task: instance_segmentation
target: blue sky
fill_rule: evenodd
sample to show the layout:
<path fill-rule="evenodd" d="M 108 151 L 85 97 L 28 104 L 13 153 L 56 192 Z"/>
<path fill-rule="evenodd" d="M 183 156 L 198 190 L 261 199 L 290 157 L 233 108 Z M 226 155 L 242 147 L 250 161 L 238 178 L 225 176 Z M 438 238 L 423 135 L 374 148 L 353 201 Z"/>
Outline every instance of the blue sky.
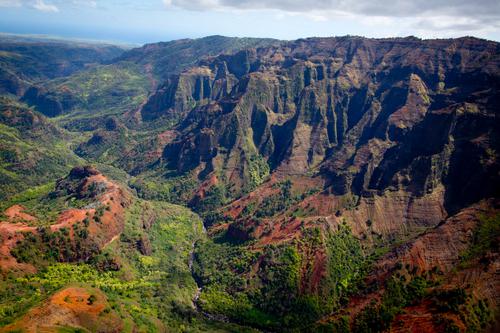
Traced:
<path fill-rule="evenodd" d="M 370 37 L 404 36 L 411 35 L 426 38 L 440 38 L 470 35 L 500 41 L 500 1 L 486 0 L 410 0 L 209 0 L 146 0 L 142 1 L 122 0 L 0 0 L 0 31 L 9 33 L 40 34 L 141 44 L 148 42 L 163 41 L 181 38 L 191 38 L 217 34 L 229 36 L 271 37 L 282 39 L 293 39 L 312 36 L 360 35 Z"/>

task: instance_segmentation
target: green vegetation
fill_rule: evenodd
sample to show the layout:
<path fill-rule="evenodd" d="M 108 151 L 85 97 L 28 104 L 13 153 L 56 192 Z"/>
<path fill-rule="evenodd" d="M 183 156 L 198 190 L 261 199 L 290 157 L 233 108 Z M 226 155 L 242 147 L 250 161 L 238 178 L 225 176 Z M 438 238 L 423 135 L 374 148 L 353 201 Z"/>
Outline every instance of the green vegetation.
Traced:
<path fill-rule="evenodd" d="M 234 53 L 242 49 L 255 47 L 255 48 L 277 44 L 280 42 L 274 39 L 254 38 L 233 38 L 221 36 L 209 36 L 204 38 L 179 40 L 157 44 L 157 52 L 146 52 L 141 48 L 133 50 L 124 56 L 125 60 L 134 62 L 138 62 L 143 65 L 151 64 L 153 68 L 153 73 L 157 79 L 161 79 L 180 72 L 196 63 L 201 58 L 207 56 L 214 56 L 223 53 Z"/>
<path fill-rule="evenodd" d="M 142 67 L 132 63 L 123 62 L 119 64 L 97 66 L 89 70 L 78 72 L 68 77 L 56 79 L 47 83 L 45 88 L 48 92 L 47 98 L 61 102 L 70 101 L 68 107 L 62 111 L 68 113 L 59 117 L 58 122 L 68 128 L 75 130 L 83 130 L 96 119 L 102 118 L 102 116 L 117 114 L 136 108 L 144 101 L 151 86 Z M 93 110 L 90 115 L 88 110 Z"/>
<path fill-rule="evenodd" d="M 54 191 L 54 183 L 51 183 L 31 188 L 19 193 L 0 203 L 0 210 L 3 211 L 13 205 L 19 204 L 26 208 L 25 212 L 37 218 L 36 221 L 29 222 L 31 225 L 39 227 L 46 227 L 55 223 L 58 216 L 62 211 L 73 208 L 82 208 L 90 204 L 95 203 L 93 198 L 82 198 L 78 199 L 73 195 L 63 195 Z M 0 217 L 4 217 L 1 213 Z"/>
<path fill-rule="evenodd" d="M 215 36 L 150 45 L 124 53 L 117 47 L 53 43 L 12 45 L 0 38 L 0 221 L 8 219 L 4 210 L 17 203 L 37 219 L 23 222 L 37 230 L 3 238 L 9 252 L 22 265 L 0 269 L 0 327 L 21 320 L 31 308 L 42 306 L 57 292 L 69 287 L 81 287 L 88 291 L 87 305 L 96 305 L 104 295 L 108 304 L 101 313 L 115 315 L 123 332 L 251 332 L 251 326 L 264 331 L 319 332 L 381 332 L 389 330 L 396 317 L 410 307 L 424 308 L 439 329 L 456 333 L 466 326 L 468 332 L 483 332 L 496 314 L 487 301 L 476 296 L 490 292 L 452 284 L 472 276 L 489 276 L 475 271 L 478 267 L 490 275 L 500 236 L 499 214 L 482 216 L 457 269 L 470 269 L 464 279 L 453 272 L 440 273 L 437 268 L 418 275 L 418 268 L 398 264 L 388 275 L 376 275 L 377 281 L 365 279 L 375 260 L 392 249 L 397 256 L 427 231 L 430 223 L 416 217 L 433 197 L 432 190 L 445 186 L 445 211 L 452 212 L 497 193 L 487 186 L 482 194 L 475 185 L 496 173 L 496 154 L 488 91 L 481 93 L 481 105 L 471 102 L 453 112 L 423 112 L 430 100 L 423 83 L 412 88 L 405 77 L 376 83 L 370 75 L 364 81 L 346 69 L 345 48 L 351 36 L 335 39 L 339 52 L 321 52 L 334 44 L 322 39 L 302 40 L 277 49 L 241 50 L 282 43 L 271 40 Z M 65 176 L 72 167 L 92 162 L 127 192 L 126 200 L 113 202 L 125 209 L 125 222 L 121 218 L 122 210 L 97 202 L 95 197 L 105 191 L 102 183 L 83 184 Z M 70 227 L 50 229 L 62 211 L 72 208 L 94 209 Z M 420 95 L 419 117 L 390 116 L 402 107 L 409 93 Z M 432 99 L 444 107 L 460 93 L 459 85 L 443 92 L 442 81 Z M 350 322 L 345 310 L 349 305 L 362 306 L 352 295 L 375 299 Z M 452 137 L 439 138 L 426 130 L 427 122 L 445 126 L 453 121 Z M 324 209 L 305 199 L 319 190 L 302 188 L 309 183 L 324 187 Z M 400 206 L 407 206 L 403 216 L 408 223 L 398 229 L 391 220 Z M 477 172 L 471 182 L 457 185 L 451 178 Z M 338 223 L 343 213 L 356 224 L 356 238 L 346 223 Z M 469 168 L 457 168 L 464 157 L 480 162 Z M 62 324 L 54 330 L 61 332 L 87 331 Z M 285 172 L 309 169 L 296 178 Z M 490 48 L 475 58 L 486 60 Z M 119 216 L 119 225 L 113 225 L 112 214 Z M 383 64 L 384 72 L 391 73 L 391 64 Z M 463 120 L 474 126 L 464 132 Z M 62 304 L 67 306 L 73 299 L 67 295 Z M 200 66 L 175 76 L 196 63 Z M 209 229 L 206 236 L 201 219 Z M 378 220 L 386 213 L 389 221 Z M 8 230 L 21 226 L 5 225 Z M 107 61 L 120 54 L 119 60 Z"/>
<path fill-rule="evenodd" d="M 61 261 L 78 262 L 86 260 L 95 256 L 99 252 L 94 243 L 88 240 L 88 230 L 86 226 L 75 224 L 73 241 L 70 239 L 69 232 L 67 228 L 61 228 L 60 230 L 53 232 L 43 227 L 38 228 L 36 235 L 32 233 L 26 234 L 24 238 L 10 253 L 20 262 L 31 263 L 37 266 L 41 266 L 51 262 Z"/>
<path fill-rule="evenodd" d="M 278 213 L 283 211 L 290 207 L 294 200 L 293 200 L 291 192 L 291 188 L 292 184 L 290 180 L 288 180 L 281 183 L 277 184 L 280 190 L 278 194 L 275 194 L 264 198 L 264 199 L 260 204 L 257 210 L 256 209 L 255 217 L 260 218 L 267 217 L 271 217 Z"/>
<path fill-rule="evenodd" d="M 185 208 L 166 203 L 137 200 L 127 211 L 127 223 L 119 242 L 115 242 L 105 250 L 94 253 L 93 259 L 84 264 L 75 264 L 75 258 L 71 258 L 72 263 L 57 263 L 59 248 L 64 247 L 59 243 L 65 241 L 69 244 L 67 229 L 52 233 L 41 227 L 37 236 L 28 234 L 25 240 L 13 251 L 20 261 L 34 262 L 41 269 L 37 274 L 19 277 L 5 273 L 0 281 L 0 325 L 11 323 L 32 307 L 37 305 L 58 290 L 71 285 L 86 286 L 102 290 L 106 295 L 112 308 L 127 322 L 140 331 L 153 332 L 159 331 L 158 320 L 174 331 L 204 331 L 208 325 L 216 331 L 240 330 L 229 324 L 209 324 L 193 310 L 192 298 L 197 288 L 189 267 L 189 259 L 193 242 L 204 237 L 200 218 Z M 76 227 L 75 234 L 82 234 L 85 224 L 83 220 L 81 226 Z M 78 254 L 82 254 L 80 247 Z"/>
<path fill-rule="evenodd" d="M 266 217 L 271 217 L 280 212 L 282 212 L 291 206 L 295 200 L 292 197 L 291 189 L 292 187 L 292 182 L 289 180 L 285 180 L 285 181 L 275 184 L 275 187 L 279 188 L 279 193 L 264 198 L 264 200 L 259 204 L 258 208 L 255 213 L 255 217 L 259 218 Z"/>
<path fill-rule="evenodd" d="M 188 176 L 184 176 L 164 177 L 156 175 L 152 175 L 149 173 L 144 173 L 134 179 L 130 182 L 130 186 L 137 191 L 139 197 L 148 200 L 158 200 L 165 201 L 177 204 L 185 204 L 191 197 L 196 188 L 197 182 L 192 178 Z"/>
<path fill-rule="evenodd" d="M 54 180 L 67 174 L 70 168 L 83 162 L 71 150 L 67 141 L 71 142 L 72 136 L 64 132 L 51 124 L 41 115 L 23 105 L 8 98 L 0 97 L 0 200 L 6 200 L 11 196 L 25 190 Z"/>
<path fill-rule="evenodd" d="M 469 298 L 463 310 L 460 314 L 461 318 L 465 323 L 467 327 L 467 332 L 484 332 L 486 328 L 490 325 L 495 318 L 494 311 L 490 307 L 486 301 L 481 299 L 475 302 L 472 298 Z"/>
<path fill-rule="evenodd" d="M 309 236 L 309 242 L 326 247 L 328 261 L 327 268 L 327 274 L 325 278 L 322 282 L 322 292 L 318 295 L 318 299 L 325 313 L 332 312 L 338 309 L 347 302 L 348 296 L 357 292 L 371 264 L 370 260 L 365 258 L 365 255 L 358 240 L 352 235 L 351 231 L 347 225 L 341 224 L 337 232 L 332 234 L 327 235 L 326 239 L 322 242 L 318 229 L 315 229 L 316 233 Z M 331 296 L 325 299 L 321 294 Z M 324 244 L 319 243 L 324 242 Z"/>
<path fill-rule="evenodd" d="M 379 305 L 374 301 L 355 318 L 353 332 L 382 332 L 389 329 L 396 315 L 403 312 L 405 307 L 425 302 L 432 304 L 435 322 L 447 332 L 459 332 L 460 330 L 455 322 L 443 315 L 449 313 L 456 314 L 467 327 L 467 332 L 482 332 L 493 319 L 493 314 L 486 301 L 476 299 L 462 288 L 446 289 L 439 288 L 440 275 L 438 271 L 433 271 L 418 275 L 414 275 L 401 267 L 398 272 L 386 281 L 385 291 Z"/>
<path fill-rule="evenodd" d="M 128 281 L 124 281 L 116 276 L 111 272 L 100 273 L 94 268 L 89 265 L 82 264 L 78 265 L 66 263 L 49 265 L 47 268 L 34 275 L 26 277 L 19 277 L 7 276 L 0 280 L 0 325 L 8 324 L 28 309 L 46 298 L 61 288 L 72 284 L 85 285 L 95 287 L 105 291 L 110 297 L 114 295 L 132 295 L 142 289 L 148 288 L 157 283 L 157 277 L 151 275 Z"/>
<path fill-rule="evenodd" d="M 494 318 L 494 314 L 487 301 L 475 298 L 463 289 L 459 288 L 448 290 L 438 290 L 431 294 L 431 299 L 438 311 L 443 313 L 450 312 L 458 315 L 467 328 L 467 332 L 484 332 L 485 330 Z M 442 324 L 450 331 L 456 330 L 458 328 L 454 322 L 448 322 L 441 316 L 437 316 L 437 324 Z"/>
<path fill-rule="evenodd" d="M 120 55 L 124 50 L 118 46 L 96 43 L 72 42 L 33 36 L 27 37 L 2 35 L 0 37 L 0 83 L 0 93 L 17 95 L 30 85 L 40 83 L 53 78 L 69 75 L 77 71 L 101 62 L 108 61 Z"/>
<path fill-rule="evenodd" d="M 386 283 L 386 288 L 380 304 L 378 305 L 374 302 L 366 308 L 356 318 L 353 330 L 355 332 L 382 332 L 390 328 L 390 326 L 396 315 L 401 312 L 403 308 L 423 299 L 427 294 L 427 289 L 435 284 L 431 281 L 429 281 L 420 276 L 412 277 L 408 282 L 405 278 L 399 279 L 394 277 L 389 279 Z"/>
<path fill-rule="evenodd" d="M 278 246 L 270 245 L 260 250 L 250 250 L 245 246 L 219 242 L 207 241 L 196 244 L 193 270 L 196 278 L 204 287 L 198 304 L 204 311 L 226 316 L 244 324 L 260 327 L 308 328 L 320 317 L 338 308 L 349 294 L 356 291 L 357 286 L 363 278 L 368 266 L 359 243 L 352 235 L 348 227 L 342 224 L 337 232 L 324 237 L 319 229 L 304 230 L 302 240 Z M 316 292 L 302 292 L 300 287 L 304 280 L 310 281 L 308 259 L 298 250 L 301 248 L 319 249 L 324 248 L 331 249 L 328 253 L 327 278 L 322 280 Z"/>
<path fill-rule="evenodd" d="M 272 327 L 278 325 L 279 320 L 276 315 L 286 311 L 289 297 L 297 292 L 299 261 L 298 253 L 292 247 L 274 248 L 268 248 L 263 252 L 250 252 L 243 247 L 229 245 L 224 243 L 220 244 L 208 241 L 197 244 L 193 266 L 193 271 L 196 278 L 204 287 L 199 304 L 204 311 L 230 317 L 234 320 L 247 324 L 260 327 Z M 248 274 L 256 263 L 260 256 L 266 262 L 265 267 L 260 266 L 258 280 L 248 279 Z"/>
<path fill-rule="evenodd" d="M 255 212 L 254 217 L 261 218 L 271 217 L 279 213 L 283 213 L 295 204 L 318 191 L 317 189 L 311 189 L 302 193 L 292 193 L 292 182 L 288 179 L 275 184 L 274 187 L 279 189 L 279 193 L 265 197 L 257 207 L 251 206 L 243 211 L 242 215 L 248 215 L 252 212 Z M 301 208 L 298 208 L 290 214 L 293 216 L 301 216 L 302 214 L 307 215 Z M 311 214 L 309 210 L 308 214 Z"/>
<path fill-rule="evenodd" d="M 242 247 L 234 246 L 224 243 L 220 244 L 207 240 L 206 241 L 197 243 L 195 249 L 195 255 L 193 265 L 193 271 L 196 278 L 203 285 L 209 285 L 224 286 L 231 291 L 236 291 L 245 286 L 246 281 L 240 274 L 250 271 L 251 266 L 255 264 L 259 256 L 259 252 L 248 252 Z"/>
<path fill-rule="evenodd" d="M 250 192 L 265 181 L 265 179 L 269 176 L 270 168 L 266 160 L 262 156 L 257 154 L 250 157 L 248 161 L 248 165 L 250 177 L 248 188 L 247 187 L 246 192 Z"/>
<path fill-rule="evenodd" d="M 203 199 L 202 199 L 196 204 L 193 207 L 194 210 L 202 214 L 208 212 L 213 211 L 221 207 L 223 204 L 228 202 L 227 194 L 224 185 L 216 185 L 209 188 L 205 195 Z"/>
<path fill-rule="evenodd" d="M 466 252 L 462 254 L 462 260 L 464 263 L 475 258 L 480 258 L 488 252 L 497 249 L 498 251 L 498 239 L 500 236 L 500 214 L 497 214 L 493 216 L 482 216 L 480 217 L 478 226 L 474 232 L 473 242 L 470 248 Z"/>

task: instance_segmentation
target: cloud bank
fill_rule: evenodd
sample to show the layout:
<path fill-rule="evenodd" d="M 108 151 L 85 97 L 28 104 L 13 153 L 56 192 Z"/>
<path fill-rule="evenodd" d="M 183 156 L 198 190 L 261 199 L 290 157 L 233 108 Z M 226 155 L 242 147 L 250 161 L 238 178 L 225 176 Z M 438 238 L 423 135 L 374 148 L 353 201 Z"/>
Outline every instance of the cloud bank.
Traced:
<path fill-rule="evenodd" d="M 357 19 L 362 23 L 390 25 L 403 24 L 416 30 L 469 32 L 485 30 L 495 30 L 500 29 L 500 1 L 496 0 L 162 0 L 167 7 L 175 7 L 193 11 L 230 10 L 276 10 L 289 15 L 304 15 L 316 21 L 322 21 L 333 20 L 337 18 L 346 18 Z"/>
<path fill-rule="evenodd" d="M 500 40 L 500 0 L 0 0 L 0 8 L 17 7 L 20 16 L 34 10 L 43 12 L 52 19 L 58 11 L 62 13 L 57 16 L 62 20 L 76 18 L 75 22 L 84 25 L 93 22 L 93 17 L 109 17 L 114 15 L 117 21 L 125 19 L 127 24 L 135 22 L 134 31 L 138 29 L 150 30 L 156 33 L 160 26 L 168 26 L 165 31 L 182 30 L 178 35 L 190 34 L 195 37 L 205 32 L 221 34 L 246 36 L 255 35 L 289 39 L 312 35 L 325 36 L 344 34 L 357 34 L 372 37 L 402 36 L 413 35 L 425 38 L 438 38 L 457 37 L 467 35 Z M 84 15 L 90 18 L 81 23 Z M 237 26 L 242 21 L 247 23 L 243 26 Z M 120 29 L 123 24 L 115 23 Z"/>
<path fill-rule="evenodd" d="M 498 15 L 500 11 L 500 2 L 496 0 L 435 0 L 431 1 L 427 0 L 163 0 L 166 5 L 171 5 L 191 10 L 204 10 L 230 8 L 239 9 L 274 9 L 292 12 L 332 11 L 373 16 L 394 16 L 399 17 L 412 16 L 426 14 L 441 14 L 460 15 L 465 13 L 469 15 L 489 15 L 494 14 Z"/>

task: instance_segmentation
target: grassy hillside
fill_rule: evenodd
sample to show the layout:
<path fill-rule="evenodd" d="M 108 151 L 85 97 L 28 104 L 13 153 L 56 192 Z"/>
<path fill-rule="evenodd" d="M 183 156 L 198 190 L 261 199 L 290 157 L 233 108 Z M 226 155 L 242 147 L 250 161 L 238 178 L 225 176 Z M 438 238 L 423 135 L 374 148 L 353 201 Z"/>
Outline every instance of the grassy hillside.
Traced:
<path fill-rule="evenodd" d="M 21 96 L 30 85 L 41 82 L 45 80 L 68 75 L 92 65 L 108 61 L 122 54 L 124 48 L 107 44 L 70 41 L 36 37 L 26 37 L 0 34 L 0 93 L 6 93 Z"/>
<path fill-rule="evenodd" d="M 75 327 L 68 323 L 68 329 L 81 329 L 93 331 L 156 332 L 162 331 L 191 332 L 209 331 L 220 332 L 238 332 L 251 331 L 231 324 L 211 323 L 195 311 L 192 300 L 198 290 L 190 270 L 190 258 L 194 243 L 205 238 L 200 218 L 186 208 L 162 202 L 146 201 L 135 199 L 132 205 L 127 208 L 124 232 L 95 256 L 85 263 L 63 263 L 50 259 L 43 259 L 35 253 L 15 253 L 21 261 L 25 258 L 38 269 L 38 273 L 19 276 L 2 272 L 0 276 L 0 327 L 5 325 L 5 330 L 29 329 L 30 325 L 40 325 L 36 315 L 31 315 L 27 321 L 23 315 L 43 307 L 47 308 L 70 307 L 75 293 L 85 294 L 89 313 L 79 309 L 88 319 Z M 18 197 L 16 203 L 33 208 L 33 201 L 46 202 L 46 195 L 40 190 L 30 196 Z M 91 319 L 91 306 L 94 302 L 106 305 L 99 315 L 101 319 Z M 47 210 L 61 211 L 57 205 L 47 206 Z M 61 293 L 65 295 L 62 305 L 57 302 Z M 37 250 L 31 247 L 22 247 L 22 251 Z M 112 326 L 96 326 L 103 321 Z M 50 321 L 50 317 L 42 317 Z"/>
<path fill-rule="evenodd" d="M 66 174 L 70 168 L 83 162 L 79 157 L 74 154 L 70 147 L 73 136 L 50 123 L 46 118 L 24 105 L 7 98 L 0 97 L 0 199 L 4 200 L 14 194 L 31 187 L 44 184 Z"/>
<path fill-rule="evenodd" d="M 262 47 L 281 43 L 278 40 L 266 38 L 237 38 L 221 36 L 209 36 L 204 38 L 192 39 L 185 39 L 151 44 L 147 44 L 140 48 L 133 49 L 122 54 L 119 58 L 119 60 L 131 61 L 143 65 L 149 65 L 152 67 L 154 76 L 161 81 L 165 80 L 169 75 L 179 73 L 190 66 L 194 65 L 201 59 L 223 53 L 232 53 L 245 48 Z"/>
<path fill-rule="evenodd" d="M 145 101 L 151 85 L 143 68 L 132 63 L 124 63 L 109 65 L 98 66 L 92 69 L 80 72 L 66 78 L 57 79 L 49 82 L 45 85 L 42 91 L 37 91 L 38 95 L 29 93 L 23 98 L 26 102 L 35 104 L 37 109 L 44 114 L 53 107 L 44 100 L 54 101 L 62 104 L 61 114 L 70 114 L 59 118 L 60 124 L 73 130 L 88 130 L 98 125 L 105 115 L 123 115 L 123 113 L 137 109 Z"/>

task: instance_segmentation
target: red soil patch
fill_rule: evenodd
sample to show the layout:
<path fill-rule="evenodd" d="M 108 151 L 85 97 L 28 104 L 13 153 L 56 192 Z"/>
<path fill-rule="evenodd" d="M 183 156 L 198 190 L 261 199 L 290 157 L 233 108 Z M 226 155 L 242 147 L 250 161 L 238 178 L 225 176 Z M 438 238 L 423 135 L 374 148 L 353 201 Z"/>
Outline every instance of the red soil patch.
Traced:
<path fill-rule="evenodd" d="M 213 174 L 213 175 L 203 182 L 198 189 L 195 195 L 195 199 L 193 200 L 199 200 L 203 199 L 206 195 L 206 194 L 210 189 L 212 187 L 218 184 L 218 180 L 216 175 Z"/>
<path fill-rule="evenodd" d="M 239 199 L 232 202 L 231 204 L 224 208 L 224 214 L 235 219 L 240 215 L 244 208 L 253 202 L 257 202 L 260 203 L 264 198 L 278 193 L 279 189 L 274 188 L 273 185 L 277 182 L 277 178 L 273 174 L 270 180 L 260 186 L 255 190 Z"/>
<path fill-rule="evenodd" d="M 57 231 L 63 228 L 69 228 L 74 224 L 82 221 L 86 216 L 87 212 L 91 213 L 95 212 L 95 209 L 88 210 L 78 209 L 71 209 L 64 211 L 58 216 L 56 224 L 50 226 L 51 231 Z"/>
<path fill-rule="evenodd" d="M 3 270 L 19 271 L 33 273 L 37 270 L 31 264 L 20 263 L 12 256 L 11 251 L 16 245 L 18 241 L 24 239 L 24 233 L 29 232 L 36 232 L 36 228 L 25 225 L 20 223 L 16 224 L 5 222 L 0 222 L 0 269 Z"/>
<path fill-rule="evenodd" d="M 20 263 L 12 256 L 11 251 L 16 246 L 17 242 L 22 240 L 24 237 L 24 233 L 31 232 L 36 232 L 36 228 L 27 225 L 20 221 L 34 221 L 36 218 L 26 213 L 24 213 L 25 207 L 19 205 L 15 205 L 5 210 L 5 214 L 8 218 L 9 221 L 0 221 L 0 269 L 5 270 L 28 272 L 35 272 L 36 270 L 31 264 Z"/>
<path fill-rule="evenodd" d="M 96 300 L 91 301 L 91 295 L 86 289 L 80 288 L 68 288 L 57 293 L 51 298 L 50 303 L 62 307 L 69 309 L 75 312 L 86 312 L 92 314 L 97 315 L 104 310 L 105 306 L 105 301 L 102 296 L 98 297 L 96 295 L 92 294 Z"/>
<path fill-rule="evenodd" d="M 432 311 L 428 308 L 427 304 L 419 304 L 418 306 L 414 306 L 405 308 L 403 314 L 398 314 L 394 320 L 390 330 L 391 333 L 418 333 L 425 332 L 429 333 L 442 332 L 435 326 Z"/>
<path fill-rule="evenodd" d="M 120 332 L 123 328 L 123 321 L 112 311 L 104 312 L 108 305 L 105 295 L 100 290 L 94 289 L 79 288 L 69 287 L 55 294 L 43 304 L 30 310 L 26 315 L 16 322 L 0 330 L 0 332 L 8 332 L 12 330 L 20 330 L 30 332 L 57 332 L 59 327 L 66 326 L 89 329 L 90 331 L 107 332 Z"/>
<path fill-rule="evenodd" d="M 211 229 L 207 230 L 207 234 L 210 236 L 212 236 L 219 233 L 220 232 L 228 229 L 231 223 L 220 223 L 209 228 Z"/>
<path fill-rule="evenodd" d="M 310 283 L 313 290 L 317 290 L 318 287 L 320 283 L 325 275 L 326 271 L 326 267 L 327 259 L 326 254 L 322 251 L 317 251 L 316 254 L 313 267 L 312 274 L 310 279 Z"/>
<path fill-rule="evenodd" d="M 371 304 L 372 300 L 379 302 L 381 298 L 383 293 L 383 289 L 380 289 L 370 295 L 370 297 L 359 297 L 355 296 L 350 298 L 347 308 L 348 315 L 350 316 L 351 320 L 353 319 L 362 311 L 369 305 Z"/>
<path fill-rule="evenodd" d="M 262 245 L 276 244 L 286 242 L 291 240 L 301 233 L 302 220 L 296 218 L 292 218 L 284 223 L 286 221 L 276 221 L 274 227 L 272 227 L 269 234 L 262 235 L 258 240 L 258 244 L 264 246 Z"/>
<path fill-rule="evenodd" d="M 14 205 L 9 208 L 5 210 L 4 214 L 6 215 L 9 220 L 14 221 L 22 220 L 23 221 L 34 221 L 37 219 L 31 215 L 24 212 L 26 208 L 21 205 Z"/>
<path fill-rule="evenodd" d="M 85 179 L 84 188 L 88 188 L 93 183 L 104 183 L 107 189 L 98 196 L 97 200 L 102 206 L 107 207 L 103 212 L 99 222 L 94 222 L 93 218 L 96 214 L 96 208 L 82 209 L 70 209 L 63 212 L 59 215 L 56 224 L 51 226 L 51 231 L 56 231 L 66 227 L 70 232 L 70 237 L 74 237 L 74 232 L 71 227 L 75 224 L 80 223 L 87 217 L 91 222 L 88 228 L 89 234 L 97 243 L 101 248 L 108 244 L 111 240 L 122 232 L 124 224 L 124 216 L 125 208 L 130 203 L 130 199 L 127 193 L 115 184 L 111 182 L 101 174 L 96 174 Z"/>
<path fill-rule="evenodd" d="M 500 302 L 500 283 L 496 277 L 500 266 L 500 255 L 491 253 L 490 258 L 491 263 L 485 266 L 478 263 L 473 264 L 471 268 L 456 272 L 454 269 L 460 261 L 460 254 L 469 246 L 472 239 L 473 231 L 478 222 L 478 217 L 484 214 L 498 214 L 498 205 L 494 200 L 479 203 L 463 210 L 457 214 L 449 218 L 445 222 L 415 239 L 400 246 L 378 260 L 366 281 L 367 286 L 377 282 L 380 286 L 393 272 L 397 263 L 409 264 L 411 269 L 416 268 L 418 272 L 429 271 L 435 266 L 439 267 L 443 273 L 441 289 L 459 287 L 469 289 L 468 292 L 480 299 L 487 299 L 495 308 Z M 397 316 L 393 323 L 392 332 L 434 332 L 442 330 L 434 324 L 432 316 L 433 311 L 429 307 L 428 300 L 422 303 L 411 307 L 405 308 L 405 312 Z M 344 312 L 352 319 L 373 301 L 379 302 L 384 291 L 382 287 L 367 295 L 351 297 L 350 301 Z M 458 325 L 464 325 L 456 318 L 451 318 Z M 336 316 L 329 316 L 325 321 L 334 320 Z"/>
<path fill-rule="evenodd" d="M 304 225 L 307 227 L 307 223 L 302 223 L 307 219 L 303 218 L 290 218 L 290 212 L 297 208 L 315 201 L 310 199 L 316 197 L 316 195 L 312 195 L 305 200 L 291 207 L 287 211 L 269 218 L 262 219 L 260 225 L 256 226 L 255 231 L 255 236 L 258 241 L 258 246 L 273 244 L 289 241 L 301 235 L 301 226 Z M 222 209 L 223 214 L 228 217 L 235 219 L 242 219 L 241 215 L 246 206 L 253 205 L 257 206 L 266 198 L 278 194 L 281 190 L 275 185 L 286 178 L 273 174 L 268 182 L 265 183 L 252 192 L 233 202 Z M 292 179 L 292 194 L 303 193 L 311 189 L 320 189 L 324 184 L 320 178 L 297 176 Z M 228 228 L 230 224 L 212 226 L 211 231 L 219 231 Z M 252 218 L 245 218 L 247 219 L 244 223 L 248 226 L 255 223 Z M 317 220 L 321 216 L 313 216 L 311 220 Z"/>
<path fill-rule="evenodd" d="M 63 228 L 69 230 L 70 239 L 74 239 L 74 231 L 72 225 L 80 223 L 87 217 L 90 221 L 88 229 L 90 238 L 96 243 L 99 248 L 103 248 L 119 235 L 123 231 L 125 216 L 125 209 L 130 203 L 130 195 L 120 187 L 110 181 L 100 173 L 96 173 L 82 180 L 84 190 L 87 190 L 91 184 L 100 183 L 105 185 L 105 190 L 97 196 L 96 201 L 105 208 L 99 219 L 99 222 L 95 222 L 93 218 L 96 213 L 96 208 L 80 209 L 70 209 L 62 212 L 58 217 L 56 223 L 50 226 L 51 231 L 57 231 Z M 10 253 L 17 243 L 24 238 L 23 234 L 27 232 L 37 233 L 37 228 L 29 226 L 23 223 L 0 222 L 0 268 L 6 270 L 16 270 L 26 272 L 36 272 L 35 268 L 31 265 L 19 263 Z M 33 221 L 35 218 L 23 212 L 24 207 L 17 205 L 9 208 L 6 212 L 7 216 L 15 221 L 21 218 L 27 221 Z"/>

